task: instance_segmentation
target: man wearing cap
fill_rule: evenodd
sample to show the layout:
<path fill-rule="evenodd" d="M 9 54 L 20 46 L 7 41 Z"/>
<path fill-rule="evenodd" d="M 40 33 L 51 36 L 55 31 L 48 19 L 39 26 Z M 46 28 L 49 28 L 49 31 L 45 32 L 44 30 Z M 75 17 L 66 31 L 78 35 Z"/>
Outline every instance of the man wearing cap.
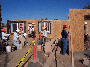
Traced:
<path fill-rule="evenodd" d="M 65 55 L 66 54 L 67 46 L 67 37 L 68 35 L 66 31 L 67 26 L 65 25 L 63 25 L 62 35 L 61 44 L 61 54 Z"/>
<path fill-rule="evenodd" d="M 19 48 L 19 44 L 18 39 L 20 36 L 18 34 L 20 30 L 18 28 L 14 34 L 14 38 L 13 39 L 14 45 L 18 46 L 17 47 L 18 50 Z"/>
<path fill-rule="evenodd" d="M 43 34 L 43 43 L 45 43 L 47 38 L 47 34 L 46 27 L 43 27 L 43 31 L 44 29 Z"/>
<path fill-rule="evenodd" d="M 84 22 L 84 42 L 86 42 L 88 46 L 87 48 L 86 44 L 85 47 L 86 45 L 86 49 L 89 47 L 88 36 L 88 29 L 87 22 Z"/>

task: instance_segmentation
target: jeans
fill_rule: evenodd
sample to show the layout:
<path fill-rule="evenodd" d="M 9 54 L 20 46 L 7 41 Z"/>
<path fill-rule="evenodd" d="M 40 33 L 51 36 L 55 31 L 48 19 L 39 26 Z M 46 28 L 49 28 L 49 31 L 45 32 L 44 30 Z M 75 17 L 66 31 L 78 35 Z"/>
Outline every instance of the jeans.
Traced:
<path fill-rule="evenodd" d="M 13 41 L 14 45 L 18 47 L 16 48 L 19 49 L 19 42 L 18 42 L 14 40 Z"/>
<path fill-rule="evenodd" d="M 26 44 L 27 43 L 26 40 L 26 38 L 24 42 Z"/>
<path fill-rule="evenodd" d="M 45 43 L 47 38 L 48 37 L 43 37 L 43 43 Z"/>
<path fill-rule="evenodd" d="M 63 39 L 62 37 L 61 42 L 61 54 L 65 55 L 66 54 L 67 46 L 67 39 Z"/>
<path fill-rule="evenodd" d="M 44 44 L 44 37 L 42 37 L 43 41 Z"/>

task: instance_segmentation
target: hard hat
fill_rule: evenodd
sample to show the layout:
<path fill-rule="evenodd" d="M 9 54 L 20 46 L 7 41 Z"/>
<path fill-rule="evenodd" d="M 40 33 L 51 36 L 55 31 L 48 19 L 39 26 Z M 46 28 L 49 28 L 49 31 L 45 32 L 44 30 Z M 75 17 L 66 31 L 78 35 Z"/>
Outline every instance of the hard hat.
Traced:
<path fill-rule="evenodd" d="M 2 27 L 1 31 L 5 31 L 4 27 L 3 29 Z"/>
<path fill-rule="evenodd" d="M 67 26 L 65 25 L 63 25 L 63 28 L 67 28 Z"/>
<path fill-rule="evenodd" d="M 46 27 L 43 27 L 44 30 Z"/>
<path fill-rule="evenodd" d="M 87 24 L 87 22 L 84 22 L 84 24 Z"/>

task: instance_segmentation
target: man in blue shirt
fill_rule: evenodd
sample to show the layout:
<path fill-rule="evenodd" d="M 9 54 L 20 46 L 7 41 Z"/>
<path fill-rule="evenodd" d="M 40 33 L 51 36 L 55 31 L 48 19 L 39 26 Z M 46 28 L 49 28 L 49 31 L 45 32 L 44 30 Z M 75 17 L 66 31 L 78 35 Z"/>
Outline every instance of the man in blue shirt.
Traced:
<path fill-rule="evenodd" d="M 62 35 L 61 44 L 61 54 L 65 55 L 66 54 L 67 46 L 67 37 L 68 35 L 66 31 L 67 26 L 65 25 L 63 25 Z"/>

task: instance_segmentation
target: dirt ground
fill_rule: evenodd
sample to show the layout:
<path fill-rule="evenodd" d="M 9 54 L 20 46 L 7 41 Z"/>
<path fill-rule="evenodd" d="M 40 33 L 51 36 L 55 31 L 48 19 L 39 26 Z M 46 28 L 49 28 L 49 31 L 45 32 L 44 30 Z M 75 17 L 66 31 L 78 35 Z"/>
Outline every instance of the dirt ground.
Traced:
<path fill-rule="evenodd" d="M 39 66 L 40 64 L 41 66 L 42 67 L 44 66 L 44 62 L 45 64 L 48 59 L 49 59 L 51 60 L 50 61 L 50 65 L 47 67 L 72 67 L 72 64 L 71 55 L 65 54 L 67 55 L 64 55 L 60 54 L 61 49 L 57 49 L 59 50 L 53 52 L 56 52 L 52 54 L 54 54 L 54 56 L 48 56 L 50 57 L 45 56 L 42 50 L 41 51 L 37 51 L 37 57 L 39 60 L 37 64 L 39 64 L 38 66 L 36 65 L 37 67 L 41 67 Z M 30 50 L 31 46 L 27 45 L 23 47 L 23 49 L 18 50 L 8 53 L 5 52 L 0 55 L 0 67 L 15 67 L 23 57 L 26 53 L 28 50 L 29 48 Z M 88 57 L 87 56 L 81 53 L 75 53 L 74 56 L 74 64 L 75 66 L 73 67 L 86 67 L 83 63 L 82 65 L 82 58 Z M 32 48 L 30 52 L 20 66 L 21 67 L 29 67 L 28 64 L 33 62 L 31 62 L 33 58 L 33 50 Z M 87 67 L 90 67 L 90 62 L 89 60 L 89 65 Z M 52 57 L 53 59 L 50 59 L 51 58 Z"/>

